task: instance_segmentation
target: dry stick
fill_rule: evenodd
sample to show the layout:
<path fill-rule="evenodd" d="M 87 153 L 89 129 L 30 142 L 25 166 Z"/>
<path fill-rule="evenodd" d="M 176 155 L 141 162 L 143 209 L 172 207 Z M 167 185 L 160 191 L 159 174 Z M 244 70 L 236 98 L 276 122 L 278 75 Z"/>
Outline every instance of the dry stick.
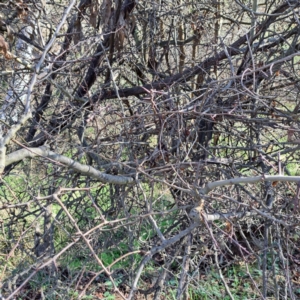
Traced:
<path fill-rule="evenodd" d="M 161 90 L 175 83 L 181 83 L 187 81 L 195 75 L 204 73 L 206 69 L 212 65 L 216 60 L 222 60 L 227 57 L 225 51 L 221 51 L 216 58 L 216 56 L 207 59 L 202 63 L 192 69 L 185 70 L 182 74 L 177 74 L 173 76 L 167 78 L 161 81 L 157 81 L 152 83 L 141 86 L 130 88 L 119 89 L 118 92 L 120 97 L 139 96 L 137 95 L 146 94 L 145 89 Z M 253 70 L 249 69 L 247 72 L 240 75 L 233 76 L 225 79 L 218 80 L 219 83 L 229 80 L 240 79 L 244 76 L 252 75 L 254 73 L 260 71 L 269 70 L 271 76 L 273 73 L 273 68 L 276 64 L 284 62 L 290 60 L 294 57 L 300 55 L 299 51 L 292 54 L 272 62 L 264 66 L 257 68 Z M 113 90 L 102 90 L 92 96 L 92 102 L 97 102 L 100 100 L 117 98 L 116 92 Z M 227 46 L 228 52 L 232 56 L 239 54 L 239 51 L 235 49 L 234 45 Z M 240 39 L 235 43 L 239 42 L 238 45 L 240 45 Z"/>
<path fill-rule="evenodd" d="M 21 127 L 31 116 L 31 108 L 30 106 L 31 102 L 30 100 L 33 88 L 35 84 L 37 79 L 37 75 L 40 71 L 43 63 L 49 50 L 50 50 L 54 42 L 70 11 L 75 4 L 77 0 L 73 0 L 66 9 L 60 23 L 59 23 L 53 36 L 45 48 L 37 65 L 35 66 L 31 81 L 28 87 L 28 91 L 25 106 L 24 113 L 21 118 L 19 122 L 15 125 L 13 125 L 8 134 L 4 137 L 0 139 L 0 175 L 4 169 L 3 167 L 5 163 L 5 154 L 6 148 L 5 146 Z"/>
<path fill-rule="evenodd" d="M 181 273 L 179 285 L 177 291 L 177 299 L 180 299 L 183 293 L 185 292 L 185 299 L 188 299 L 187 294 L 188 292 L 186 284 L 185 284 L 189 269 L 189 265 L 191 258 L 190 256 L 191 252 L 192 238 L 192 234 L 187 235 L 187 239 L 185 247 L 185 252 L 182 264 L 182 271 Z"/>
<path fill-rule="evenodd" d="M 290 296 L 292 300 L 296 300 L 295 299 L 293 291 L 293 287 L 291 285 L 292 279 L 291 281 L 290 275 L 288 261 L 289 263 L 289 259 L 286 258 L 283 252 L 283 250 L 281 245 L 281 241 L 279 238 L 277 242 L 279 257 L 281 258 L 283 266 L 283 268 L 285 271 L 286 278 L 285 283 L 285 291 L 287 296 L 287 287 L 289 290 Z M 287 257 L 288 255 L 289 257 L 289 253 L 285 253 Z M 281 232 L 280 231 L 277 227 L 277 232 Z M 288 297 L 284 298 L 287 299 L 287 298 Z"/>
<path fill-rule="evenodd" d="M 6 163 L 6 146 L 10 141 L 16 134 L 25 123 L 31 116 L 31 114 L 30 109 L 25 109 L 25 111 L 23 115 L 21 117 L 17 124 L 12 125 L 8 132 L 4 137 L 0 136 L 0 175 L 1 175 L 5 167 Z"/>
<path fill-rule="evenodd" d="M 36 124 L 38 124 L 40 121 L 44 113 L 44 111 L 48 106 L 51 99 L 52 93 L 52 87 L 51 83 L 48 82 L 45 88 L 41 101 L 37 107 L 33 118 L 33 122 L 28 131 L 28 133 L 26 139 L 27 142 L 31 141 L 35 135 L 37 131 Z M 50 72 L 50 74 L 45 76 L 45 80 L 49 75 L 53 81 L 57 76 L 56 70 L 57 72 L 62 64 L 63 67 L 63 62 L 65 62 L 69 47 L 72 40 L 71 32 L 75 21 L 74 22 L 74 17 L 73 17 L 67 30 L 67 34 L 62 44 L 62 47 L 58 56 L 56 56 L 55 60 L 59 58 L 63 60 L 59 63 L 56 62 L 53 66 L 53 68 L 49 68 L 54 72 Z"/>
<path fill-rule="evenodd" d="M 231 293 L 230 289 L 227 284 L 224 277 L 221 269 L 218 262 L 218 250 L 217 252 L 218 245 L 217 241 L 216 241 L 209 225 L 205 219 L 203 217 L 205 225 L 213 242 L 213 247 L 215 255 L 215 259 L 217 270 L 218 268 L 219 275 L 225 287 L 227 293 L 231 300 L 234 300 L 234 298 L 232 294 Z"/>
<path fill-rule="evenodd" d="M 237 223 L 237 226 L 241 235 L 247 246 L 247 248 L 251 250 L 251 252 L 256 258 L 259 262 L 259 256 L 255 253 L 250 244 L 248 240 L 244 234 L 244 233 L 239 223 Z M 252 280 L 252 283 L 256 289 L 256 290 L 260 295 L 262 297 L 261 289 L 258 286 L 256 282 L 253 278 L 250 271 L 249 270 L 248 263 L 245 263 L 245 266 L 247 270 L 249 278 Z M 245 262 L 246 262 L 246 260 L 244 256 L 244 254 L 241 250 L 241 253 Z"/>
<path fill-rule="evenodd" d="M 29 201 L 25 203 L 12 204 L 8 205 L 9 204 L 3 204 L 1 207 L 0 205 L 0 210 L 15 208 L 25 206 L 29 207 L 29 205 L 34 201 L 32 200 Z"/>
<path fill-rule="evenodd" d="M 27 100 L 26 98 L 25 113 L 30 110 L 30 99 L 32 92 L 34 86 L 36 82 L 38 73 L 40 72 L 42 65 L 45 59 L 47 54 L 50 50 L 57 37 L 59 32 L 66 20 L 71 10 L 76 3 L 78 1 L 74 0 L 69 4 L 69 5 L 64 12 L 63 16 L 54 33 L 51 39 L 46 46 L 42 54 L 40 59 L 36 65 L 34 69 L 34 72 L 30 83 L 28 87 Z"/>
<path fill-rule="evenodd" d="M 51 160 L 52 162 L 61 164 L 66 167 L 68 167 L 81 174 L 90 176 L 97 179 L 102 182 L 107 183 L 107 182 L 115 184 L 123 184 L 125 185 L 134 183 L 134 178 L 127 176 L 129 177 L 118 175 L 113 175 L 102 172 L 88 165 L 84 165 L 72 159 L 49 150 L 47 147 L 42 146 L 38 148 L 32 148 L 22 149 L 18 150 L 6 155 L 6 159 L 5 164 L 7 166 L 28 157 L 34 157 L 39 156 Z"/>
<path fill-rule="evenodd" d="M 275 251 L 274 252 L 273 239 L 273 234 L 272 236 L 270 231 L 270 242 L 269 242 L 271 246 L 271 251 L 272 267 L 273 277 L 274 287 L 276 298 L 276 300 L 277 300 L 281 299 L 279 297 L 280 294 L 279 291 L 280 289 L 277 278 L 277 270 L 275 262 L 277 257 Z"/>
<path fill-rule="evenodd" d="M 5 299 L 6 300 L 15 299 L 14 296 L 16 296 L 19 291 L 29 282 L 32 277 L 38 273 L 38 271 L 44 268 L 49 265 L 53 262 L 55 262 L 58 257 L 59 257 L 71 247 L 77 243 L 80 239 L 78 238 L 73 242 L 69 244 L 51 259 L 35 267 L 34 271 L 28 276 L 16 290 Z"/>
<path fill-rule="evenodd" d="M 43 158 L 45 158 L 45 156 L 41 154 L 41 152 L 37 149 L 39 148 L 32 148 L 28 147 L 25 145 L 14 139 L 11 140 L 22 148 L 22 149 L 17 150 L 14 152 L 9 153 L 6 158 L 6 166 L 8 166 L 13 163 L 17 162 L 20 160 L 22 160 L 28 157 L 32 158 L 36 156 Z M 47 159 L 51 162 L 61 166 L 65 166 L 65 165 L 57 161 L 47 157 Z M 42 150 L 46 149 L 49 150 L 46 146 L 43 146 Z"/>
<path fill-rule="evenodd" d="M 158 236 L 160 237 L 161 241 L 165 241 L 166 240 L 160 229 L 159 229 L 155 220 L 152 216 L 151 213 L 152 213 L 150 204 L 149 203 L 145 192 L 140 182 L 141 181 L 138 181 L 138 185 L 142 192 L 144 200 L 146 204 L 147 209 L 149 213 L 149 217 L 148 217 Z"/>
<path fill-rule="evenodd" d="M 203 188 L 201 188 L 196 191 L 195 192 L 192 186 L 187 189 L 169 183 L 164 180 L 155 179 L 140 168 L 138 168 L 138 171 L 151 179 L 161 183 L 165 184 L 170 187 L 175 187 L 189 194 L 193 197 L 198 200 L 202 197 L 207 194 L 215 188 L 224 186 L 229 185 L 245 183 L 254 183 L 262 181 L 271 181 L 296 182 L 300 182 L 300 176 L 295 176 L 273 175 L 265 175 L 250 177 L 240 177 L 227 180 L 222 180 L 209 183 Z M 281 224 L 287 228 L 288 224 L 284 222 L 273 217 L 267 212 L 262 211 L 253 207 L 252 208 L 252 212 L 247 212 L 247 214 L 253 214 L 253 211 L 274 222 Z M 217 219 L 222 218 L 220 214 L 206 214 L 205 216 L 208 220 L 211 216 L 212 219 Z M 192 218 L 194 218 L 197 211 L 197 207 L 192 211 Z"/>
<path fill-rule="evenodd" d="M 239 184 L 244 183 L 253 183 L 267 181 L 272 181 L 295 182 L 299 182 L 300 180 L 300 176 L 294 176 L 274 175 L 260 175 L 262 176 L 246 177 L 242 177 L 234 178 L 227 180 L 222 180 L 209 183 L 204 188 L 200 189 L 199 190 L 200 194 L 207 194 L 214 189 L 218 187 L 222 187 L 228 185 Z"/>
<path fill-rule="evenodd" d="M 78 287 L 81 281 L 81 279 L 82 279 L 84 274 L 86 270 L 86 266 L 84 266 L 84 267 L 80 273 L 80 275 L 77 281 L 75 288 L 76 292 L 78 289 Z M 81 298 L 79 297 L 78 297 L 79 299 Z"/>
<path fill-rule="evenodd" d="M 13 299 L 13 298 L 29 281 L 32 277 L 38 273 L 38 271 L 44 268 L 54 262 L 65 252 L 74 245 L 81 239 L 79 238 L 73 238 L 73 241 L 64 248 L 51 259 L 41 264 L 31 267 L 35 269 L 34 270 L 22 284 L 10 295 L 5 299 L 8 300 Z M 105 221 L 97 226 L 96 226 L 85 233 L 82 235 L 86 236 L 90 235 L 92 232 L 106 225 L 117 223 L 123 220 L 127 220 L 125 218 L 109 222 Z M 129 255 L 137 253 L 141 253 L 140 249 L 139 251 L 135 251 L 128 253 L 117 259 L 110 265 L 107 268 L 109 269 L 116 263 L 125 257 L 129 256 Z M 72 189 L 67 188 L 63 188 L 59 190 L 60 193 L 64 191 L 74 190 Z M 53 198 L 53 195 L 44 197 L 36 198 L 38 199 L 49 199 L 49 197 Z M 142 216 L 135 216 L 133 217 L 139 218 Z M 103 270 L 98 274 L 100 274 L 105 271 Z"/>
<path fill-rule="evenodd" d="M 267 256 L 269 245 L 269 230 L 270 224 L 269 222 L 265 222 L 264 235 L 264 243 L 263 256 L 263 260 L 262 277 L 263 287 L 263 291 L 262 291 L 264 299 L 267 297 L 267 281 L 268 277 L 267 270 Z"/>
<path fill-rule="evenodd" d="M 170 262 L 167 262 L 162 271 L 155 284 L 151 288 L 147 290 L 147 294 L 151 294 L 154 290 L 155 292 L 153 299 L 154 300 L 159 300 L 161 299 L 162 287 L 165 280 L 168 272 L 170 273 L 170 267 L 173 262 L 179 254 L 181 250 L 181 245 L 185 243 L 185 239 L 182 239 L 180 247 L 179 244 L 170 255 L 171 257 L 169 261 Z M 146 293 L 142 293 L 145 295 L 146 295 Z"/>
<path fill-rule="evenodd" d="M 141 250 L 137 250 L 125 254 L 118 258 L 113 262 L 109 265 L 108 266 L 107 268 L 110 269 L 117 263 L 123 259 L 131 255 L 137 254 L 141 254 L 142 252 Z M 97 272 L 93 277 L 86 285 L 82 292 L 80 293 L 79 298 L 79 299 L 84 296 L 85 292 L 89 286 L 90 286 L 96 277 L 97 277 L 104 272 L 104 270 L 100 270 L 102 271 Z"/>
<path fill-rule="evenodd" d="M 198 74 L 204 74 L 206 70 L 212 66 L 217 61 L 222 60 L 226 58 L 226 54 L 223 50 L 216 55 L 205 60 L 200 64 L 193 68 L 189 68 L 185 70 L 182 74 L 177 74 L 173 76 L 168 77 L 161 81 L 157 81 L 150 84 L 145 85 L 142 87 L 126 88 L 118 91 L 112 90 L 107 90 L 101 91 L 93 95 L 91 99 L 91 104 L 105 99 L 112 99 L 118 97 L 126 97 L 130 96 L 143 94 L 145 93 L 144 88 L 149 89 L 163 89 L 175 83 L 179 83 L 184 82 L 188 80 Z M 285 4 L 279 6 L 270 17 L 266 19 L 258 29 L 257 33 L 254 38 L 257 38 L 261 33 L 265 31 L 268 27 L 276 18 L 278 16 L 277 13 L 281 13 L 290 8 L 287 3 L 283 3 Z M 245 43 L 247 39 L 247 34 L 240 38 L 235 42 L 226 48 L 232 57 L 239 54 L 243 51 L 238 48 Z M 90 68 L 86 77 L 85 81 L 93 84 L 95 80 L 94 78 L 90 81 L 91 77 L 96 77 L 94 67 Z M 79 96 L 83 96 L 86 92 L 85 87 L 84 89 L 83 85 L 78 93 Z M 289 58 L 288 57 L 283 59 L 285 60 Z M 59 124 L 54 125 L 59 127 Z M 267 68 L 266 65 L 263 69 Z M 256 71 L 260 70 L 259 67 Z M 276 64 L 274 62 L 272 65 Z"/>
<path fill-rule="evenodd" d="M 58 196 L 60 191 L 56 192 L 58 193 L 53 194 L 53 198 L 58 202 L 65 212 L 73 224 L 77 231 L 77 234 L 79 234 L 86 244 L 90 250 L 93 256 L 97 262 L 105 272 L 109 278 L 112 283 L 114 287 L 114 291 L 118 293 L 124 300 L 126 300 L 126 298 L 117 287 L 115 283 L 113 277 L 112 279 L 111 273 L 108 268 L 105 267 L 103 263 L 95 252 L 89 241 L 82 232 L 77 224 L 75 220 L 71 215 L 67 208 L 65 206 L 61 201 Z"/>
<path fill-rule="evenodd" d="M 246 11 L 247 11 L 252 14 L 258 16 L 267 16 L 271 17 L 278 16 L 282 16 L 287 14 L 291 11 L 289 10 L 286 12 L 278 12 L 280 13 L 275 12 L 281 8 L 281 7 L 286 5 L 287 4 L 283 4 L 274 12 L 270 14 L 261 12 L 254 11 L 245 5 L 242 4 L 239 0 L 235 0 L 235 1 L 239 5 Z M 295 0 L 293 1 L 297 2 Z M 292 2 L 291 0 L 290 2 Z M 296 2 L 295 4 L 297 4 Z"/>
<path fill-rule="evenodd" d="M 230 217 L 240 218 L 252 216 L 258 214 L 271 221 L 282 225 L 288 229 L 291 225 L 283 221 L 277 219 L 270 214 L 270 213 L 262 211 L 253 207 L 249 207 L 249 204 L 239 203 L 239 205 L 244 206 L 251 208 L 251 211 L 241 212 L 219 213 L 215 213 L 211 214 L 205 213 L 203 212 L 203 208 L 202 206 L 196 207 L 194 207 L 191 211 L 189 215 L 193 220 L 199 223 L 199 221 L 203 221 L 203 217 L 204 219 L 205 217 L 206 221 L 213 221 L 221 219 L 232 218 Z"/>
<path fill-rule="evenodd" d="M 8 263 L 9 258 L 12 256 L 13 256 L 15 250 L 18 246 L 21 240 L 21 239 L 26 233 L 28 231 L 32 228 L 35 223 L 35 222 L 39 217 L 36 218 L 36 219 L 32 221 L 31 225 L 22 233 L 21 234 L 16 243 L 11 250 L 7 255 L 5 258 L 5 259 Z M 3 272 L 2 270 L 2 275 L 0 277 L 1 281 L 4 275 L 6 270 L 7 264 L 4 267 Z"/>
<path fill-rule="evenodd" d="M 190 233 L 191 231 L 199 226 L 199 224 L 195 223 L 193 223 L 187 228 L 179 233 L 173 237 L 169 239 L 164 241 L 160 246 L 155 246 L 149 251 L 147 253 L 145 257 L 141 263 L 137 271 L 136 272 L 136 276 L 132 285 L 131 291 L 129 296 L 127 300 L 131 300 L 133 297 L 137 289 L 137 286 L 138 282 L 143 270 L 148 262 L 149 262 L 153 255 L 161 251 L 180 240 L 182 238 Z"/>

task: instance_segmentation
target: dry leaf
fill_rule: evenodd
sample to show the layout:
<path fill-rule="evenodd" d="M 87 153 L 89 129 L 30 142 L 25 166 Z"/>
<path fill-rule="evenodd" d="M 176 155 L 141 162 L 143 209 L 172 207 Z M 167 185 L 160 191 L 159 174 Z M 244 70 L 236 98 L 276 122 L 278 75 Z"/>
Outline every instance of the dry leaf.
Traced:
<path fill-rule="evenodd" d="M 20 2 L 16 3 L 16 10 L 19 18 L 21 19 L 25 19 L 26 15 L 27 17 L 28 12 L 28 8 L 26 3 L 23 3 L 23 1 L 18 1 Z"/>
<path fill-rule="evenodd" d="M 9 48 L 7 43 L 2 35 L 0 35 L 0 54 L 1 54 L 7 59 L 11 59 L 12 57 L 10 53 L 9 52 Z"/>
<path fill-rule="evenodd" d="M 228 234 L 232 233 L 233 229 L 232 223 L 228 221 L 226 221 L 225 233 L 226 231 Z"/>

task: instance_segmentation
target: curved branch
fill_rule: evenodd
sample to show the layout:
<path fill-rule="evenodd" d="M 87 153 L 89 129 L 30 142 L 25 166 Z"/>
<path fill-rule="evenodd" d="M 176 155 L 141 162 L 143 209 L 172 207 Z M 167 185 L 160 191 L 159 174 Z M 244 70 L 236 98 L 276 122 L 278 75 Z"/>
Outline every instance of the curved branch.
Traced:
<path fill-rule="evenodd" d="M 65 156 L 61 155 L 49 150 L 47 147 L 42 146 L 38 148 L 25 148 L 11 153 L 6 156 L 5 167 L 29 157 L 31 158 L 39 156 L 47 158 L 54 162 L 60 163 L 67 167 L 72 169 L 80 174 L 92 177 L 104 183 L 110 183 L 120 185 L 132 184 L 135 180 L 131 177 L 112 175 L 101 172 L 91 166 L 85 165 L 75 161 Z"/>
<path fill-rule="evenodd" d="M 136 275 L 134 281 L 132 285 L 131 291 L 129 296 L 128 299 L 132 299 L 133 296 L 137 289 L 138 281 L 142 274 L 142 272 L 146 265 L 155 254 L 161 251 L 174 244 L 187 235 L 193 231 L 193 229 L 197 228 L 199 225 L 198 223 L 192 223 L 189 227 L 184 230 L 183 230 L 176 235 L 169 239 L 165 240 L 158 246 L 153 246 L 150 251 L 147 252 L 139 267 L 136 272 Z"/>
<path fill-rule="evenodd" d="M 13 139 L 16 134 L 25 123 L 31 116 L 31 111 L 27 109 L 21 117 L 18 123 L 14 125 L 12 125 L 8 132 L 4 137 L 1 131 L 0 132 L 0 173 L 1 175 L 6 165 L 6 145 Z"/>
<path fill-rule="evenodd" d="M 209 183 L 202 189 L 200 189 L 200 194 L 207 194 L 214 189 L 218 187 L 235 184 L 252 183 L 256 183 L 262 181 L 268 181 L 275 182 L 279 181 L 288 182 L 299 182 L 300 180 L 300 176 L 294 176 L 274 175 L 260 175 L 262 176 L 248 177 L 240 177 L 227 180 L 222 180 Z"/>

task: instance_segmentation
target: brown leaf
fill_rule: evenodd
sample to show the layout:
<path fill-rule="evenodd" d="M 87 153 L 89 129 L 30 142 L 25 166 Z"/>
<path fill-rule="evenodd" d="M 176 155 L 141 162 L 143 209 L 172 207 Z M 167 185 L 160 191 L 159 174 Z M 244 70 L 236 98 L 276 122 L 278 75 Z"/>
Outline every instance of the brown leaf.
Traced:
<path fill-rule="evenodd" d="M 17 13 L 19 18 L 25 20 L 23 19 L 27 16 L 28 12 L 28 7 L 26 3 L 23 3 L 23 1 L 20 1 L 16 3 L 16 11 Z"/>
<path fill-rule="evenodd" d="M 230 233 L 228 234 L 232 233 L 233 229 L 232 223 L 228 221 L 226 221 L 226 223 L 225 232 Z"/>
<path fill-rule="evenodd" d="M 12 58 L 11 53 L 10 55 L 8 45 L 7 43 L 2 35 L 0 35 L 0 54 L 1 54 L 7 59 L 8 59 Z"/>

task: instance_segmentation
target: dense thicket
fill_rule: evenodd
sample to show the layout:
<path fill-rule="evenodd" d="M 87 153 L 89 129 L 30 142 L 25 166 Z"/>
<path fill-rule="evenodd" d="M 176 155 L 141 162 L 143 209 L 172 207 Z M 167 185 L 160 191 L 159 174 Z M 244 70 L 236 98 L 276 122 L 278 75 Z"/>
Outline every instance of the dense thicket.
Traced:
<path fill-rule="evenodd" d="M 233 1 L 133 1 L 127 0 L 20 1 L 0 1 L 1 98 L 0 103 L 0 170 L 2 174 L 0 185 L 0 279 L 3 298 L 8 299 L 74 299 L 90 296 L 94 299 L 138 299 L 149 296 L 153 299 L 296 299 L 300 297 L 299 270 L 299 180 L 299 107 L 300 3 L 296 1 L 237 0 Z"/>

